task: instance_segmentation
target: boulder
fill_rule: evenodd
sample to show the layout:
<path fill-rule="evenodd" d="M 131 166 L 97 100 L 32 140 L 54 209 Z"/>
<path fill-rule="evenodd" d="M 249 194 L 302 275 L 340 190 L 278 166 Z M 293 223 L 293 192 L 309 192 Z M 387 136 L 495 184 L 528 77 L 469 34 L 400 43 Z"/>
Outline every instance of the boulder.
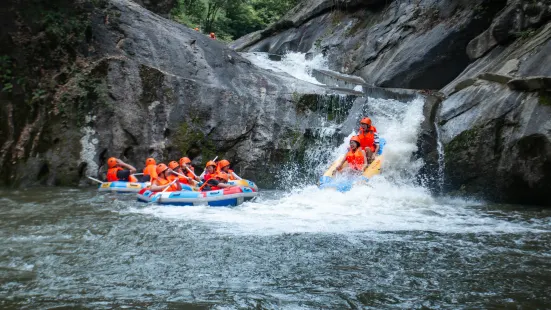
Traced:
<path fill-rule="evenodd" d="M 186 154 L 199 164 L 217 156 L 229 159 L 239 175 L 259 181 L 260 185 L 271 186 L 275 184 L 273 171 L 294 152 L 301 149 L 304 133 L 324 118 L 316 108 L 315 100 L 322 98 L 327 89 L 256 67 L 226 46 L 184 26 L 165 19 L 128 0 L 108 0 L 105 6 L 91 12 L 90 44 L 85 49 L 88 54 L 78 54 L 78 62 L 66 64 L 78 69 L 66 75 L 55 88 L 55 93 L 37 110 L 22 109 L 26 106 L 12 98 L 1 97 L 1 183 L 9 185 L 73 185 L 87 181 L 85 175 L 98 176 L 105 172 L 105 160 L 111 156 L 119 157 L 141 169 L 145 158 L 152 156 L 159 161 L 174 160 Z M 304 105 L 303 94 L 313 94 L 314 104 Z M 25 56 L 26 46 L 15 46 L 13 50 Z M 110 16 L 106 23 L 106 13 Z"/>

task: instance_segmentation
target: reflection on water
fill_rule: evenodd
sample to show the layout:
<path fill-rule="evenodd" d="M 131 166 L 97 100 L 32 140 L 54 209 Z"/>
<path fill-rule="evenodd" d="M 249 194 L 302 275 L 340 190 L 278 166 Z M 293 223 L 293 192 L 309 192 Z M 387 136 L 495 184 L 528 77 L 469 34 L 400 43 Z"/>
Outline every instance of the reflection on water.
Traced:
<path fill-rule="evenodd" d="M 417 188 L 390 185 L 382 178 L 365 188 L 356 188 L 348 194 L 322 192 L 312 187 L 290 192 L 263 192 L 259 200 L 234 208 L 184 207 L 155 207 L 137 203 L 131 195 L 99 194 L 92 190 L 60 189 L 0 191 L 0 308 L 36 308 L 88 306 L 95 308 L 127 307 L 132 308 L 236 309 L 257 307 L 269 309 L 285 308 L 302 309 L 371 307 L 378 308 L 515 308 L 546 308 L 550 304 L 549 291 L 551 284 L 551 214 L 550 210 L 528 209 L 517 206 L 488 205 L 459 199 L 435 198 Z"/>

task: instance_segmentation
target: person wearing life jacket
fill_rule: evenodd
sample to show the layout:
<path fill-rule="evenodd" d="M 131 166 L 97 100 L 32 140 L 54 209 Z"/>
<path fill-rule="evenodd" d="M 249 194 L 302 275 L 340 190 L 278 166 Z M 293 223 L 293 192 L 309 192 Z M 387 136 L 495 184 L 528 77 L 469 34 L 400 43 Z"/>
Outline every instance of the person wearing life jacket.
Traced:
<path fill-rule="evenodd" d="M 241 180 L 242 178 L 237 175 L 234 171 L 230 169 L 230 163 L 228 160 L 222 159 L 224 160 L 219 161 L 217 169 L 218 172 L 225 173 L 227 174 L 230 180 Z"/>
<path fill-rule="evenodd" d="M 216 38 L 215 33 L 213 32 L 210 33 L 210 38 L 215 40 Z"/>
<path fill-rule="evenodd" d="M 191 164 L 191 160 L 187 157 L 183 157 L 179 160 L 179 164 L 182 170 L 186 176 L 193 179 L 198 182 L 202 181 L 201 180 L 199 177 L 199 176 L 194 175 L 194 168 Z"/>
<path fill-rule="evenodd" d="M 358 171 L 364 171 L 367 167 L 367 160 L 365 152 L 361 149 L 360 144 L 360 140 L 357 136 L 353 136 L 350 140 L 350 148 L 348 152 L 339 165 L 338 168 L 339 172 L 341 170 L 345 162 L 347 162 L 350 169 Z"/>
<path fill-rule="evenodd" d="M 369 117 L 365 117 L 360 120 L 360 126 L 359 131 L 364 130 L 371 129 L 375 132 L 377 132 L 377 131 L 376 127 L 372 125 L 372 121 Z M 363 124 L 369 126 L 362 126 Z"/>
<path fill-rule="evenodd" d="M 235 185 L 227 184 L 229 179 L 227 174 L 225 173 L 219 173 L 214 176 L 208 180 L 203 184 L 199 190 L 202 191 L 212 191 L 237 186 Z"/>
<path fill-rule="evenodd" d="M 151 185 L 150 190 L 154 192 L 162 191 L 169 187 L 166 191 L 172 192 L 173 191 L 181 191 L 181 186 L 178 181 L 174 182 L 176 179 L 177 181 L 177 176 L 172 174 L 172 170 L 166 165 L 161 163 L 157 165 L 156 169 L 157 179 L 153 180 Z"/>
<path fill-rule="evenodd" d="M 185 184 L 192 185 L 195 183 L 192 178 L 189 178 L 182 169 L 179 164 L 175 161 L 171 161 L 168 166 L 173 172 L 175 172 L 179 182 Z"/>
<path fill-rule="evenodd" d="M 211 178 L 215 177 L 216 173 L 217 164 L 213 161 L 208 161 L 206 164 L 205 170 L 201 176 L 204 182 L 208 181 Z"/>
<path fill-rule="evenodd" d="M 197 27 L 193 29 L 196 31 L 199 31 L 199 28 Z"/>
<path fill-rule="evenodd" d="M 360 121 L 360 127 L 358 135 L 360 142 L 360 146 L 365 152 L 368 160 L 371 162 L 373 161 L 379 149 L 379 137 L 375 127 L 372 124 L 371 119 L 366 117 Z"/>
<path fill-rule="evenodd" d="M 142 181 L 145 182 L 149 182 L 155 180 L 158 176 L 156 170 L 156 162 L 154 158 L 147 158 L 145 164 L 145 169 L 144 167 L 143 172 Z"/>
<path fill-rule="evenodd" d="M 108 166 L 107 175 L 107 182 L 123 181 L 126 182 L 137 182 L 138 180 L 132 174 L 136 173 L 136 168 L 130 165 L 125 163 L 121 160 L 114 157 L 110 157 L 107 162 Z"/>

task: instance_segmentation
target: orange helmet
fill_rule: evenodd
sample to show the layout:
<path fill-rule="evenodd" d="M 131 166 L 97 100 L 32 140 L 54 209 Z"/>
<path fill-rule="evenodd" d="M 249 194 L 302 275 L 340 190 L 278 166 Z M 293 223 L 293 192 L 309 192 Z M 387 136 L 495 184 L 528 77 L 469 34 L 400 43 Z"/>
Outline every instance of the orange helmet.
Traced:
<path fill-rule="evenodd" d="M 206 167 L 213 166 L 216 168 L 217 164 L 213 161 L 209 161 L 206 163 Z"/>
<path fill-rule="evenodd" d="M 146 166 L 151 165 L 155 165 L 156 163 L 155 159 L 153 158 L 147 158 L 145 164 L 146 162 Z"/>
<path fill-rule="evenodd" d="M 168 169 L 169 169 L 165 164 L 161 163 L 157 165 L 156 170 L 157 175 L 161 175 L 160 174 Z"/>
<path fill-rule="evenodd" d="M 215 36 L 215 34 L 216 33 L 212 32 L 211 31 L 210 36 Z"/>
<path fill-rule="evenodd" d="M 114 157 L 112 157 L 108 159 L 107 163 L 109 168 L 114 168 L 117 164 L 117 159 Z"/>
<path fill-rule="evenodd" d="M 221 169 L 223 169 L 225 167 L 230 165 L 230 162 L 227 160 L 224 159 L 222 160 L 218 163 L 218 167 Z"/>
<path fill-rule="evenodd" d="M 370 126 L 371 126 L 372 122 L 370 118 L 367 117 L 363 118 L 360 122 L 360 124 L 366 124 Z"/>
<path fill-rule="evenodd" d="M 224 180 L 226 182 L 228 182 L 229 178 L 227 174 L 225 173 L 221 173 L 217 174 L 216 178 L 218 178 Z"/>
<path fill-rule="evenodd" d="M 199 31 L 199 28 L 197 27 L 194 29 L 197 31 Z"/>
<path fill-rule="evenodd" d="M 191 161 L 188 157 L 184 157 L 180 159 L 179 162 L 180 166 L 183 166 L 185 164 L 191 163 Z"/>
<path fill-rule="evenodd" d="M 349 140 L 352 141 L 353 141 L 357 143 L 359 147 L 360 143 L 361 145 L 360 140 L 358 136 L 354 136 Z"/>
<path fill-rule="evenodd" d="M 178 162 L 174 161 L 171 161 L 168 166 L 169 168 L 174 170 L 175 169 L 178 167 L 179 167 L 179 166 Z"/>

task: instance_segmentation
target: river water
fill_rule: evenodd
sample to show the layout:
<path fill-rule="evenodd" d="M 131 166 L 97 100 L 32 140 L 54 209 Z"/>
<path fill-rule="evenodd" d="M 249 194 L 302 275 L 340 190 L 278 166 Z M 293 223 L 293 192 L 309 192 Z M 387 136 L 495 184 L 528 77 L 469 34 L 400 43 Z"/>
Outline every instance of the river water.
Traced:
<path fill-rule="evenodd" d="M 368 113 L 387 142 L 382 175 L 372 178 L 367 186 L 356 187 L 347 193 L 318 190 L 314 178 L 306 178 L 294 186 L 291 181 L 308 170 L 319 176 L 333 160 L 345 151 L 350 134 L 339 142 L 336 132 L 346 127 L 346 122 L 338 124 L 329 119 L 321 120 L 316 142 L 306 150 L 306 167 L 289 166 L 281 172 L 280 181 L 291 185 L 276 191 L 262 191 L 257 199 L 234 208 L 184 207 L 163 207 L 138 203 L 132 194 L 100 194 L 93 188 L 61 188 L 17 190 L 0 190 L 0 309 L 142 308 L 153 309 L 423 309 L 551 309 L 551 209 L 490 204 L 465 197 L 435 196 L 415 179 L 422 162 L 413 158 L 422 119 L 422 98 L 406 102 L 370 98 L 355 103 L 348 118 L 354 123 L 360 115 Z M 291 65 L 301 58 L 293 54 L 287 66 L 304 68 L 293 76 L 307 75 L 308 65 Z M 265 64 L 284 71 L 285 64 Z M 262 55 L 249 58 L 263 60 Z"/>

